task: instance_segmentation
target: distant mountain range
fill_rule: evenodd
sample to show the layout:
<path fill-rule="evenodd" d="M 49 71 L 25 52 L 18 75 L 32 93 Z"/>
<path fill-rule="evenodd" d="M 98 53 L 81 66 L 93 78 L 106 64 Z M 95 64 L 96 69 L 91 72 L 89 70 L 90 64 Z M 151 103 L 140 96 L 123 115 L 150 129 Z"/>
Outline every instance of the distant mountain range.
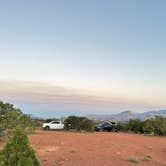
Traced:
<path fill-rule="evenodd" d="M 153 111 L 141 113 L 137 113 L 132 111 L 125 111 L 117 114 L 107 115 L 106 114 L 104 115 L 105 114 L 101 115 L 102 114 L 98 115 L 96 114 L 88 115 L 87 116 L 87 117 L 94 120 L 103 121 L 107 120 L 120 121 L 127 121 L 131 119 L 137 119 L 144 120 L 155 117 L 156 116 L 161 116 L 166 117 L 166 110 L 159 110 L 157 111 Z"/>

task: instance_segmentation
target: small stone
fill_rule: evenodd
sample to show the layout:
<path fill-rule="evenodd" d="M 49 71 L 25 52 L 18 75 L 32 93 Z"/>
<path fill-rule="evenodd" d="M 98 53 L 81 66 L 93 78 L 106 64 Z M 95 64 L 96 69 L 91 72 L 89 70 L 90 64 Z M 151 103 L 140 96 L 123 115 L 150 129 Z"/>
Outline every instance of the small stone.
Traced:
<path fill-rule="evenodd" d="M 65 161 L 58 161 L 58 165 L 62 165 L 64 162 Z"/>
<path fill-rule="evenodd" d="M 115 154 L 119 155 L 122 153 L 118 152 Z"/>

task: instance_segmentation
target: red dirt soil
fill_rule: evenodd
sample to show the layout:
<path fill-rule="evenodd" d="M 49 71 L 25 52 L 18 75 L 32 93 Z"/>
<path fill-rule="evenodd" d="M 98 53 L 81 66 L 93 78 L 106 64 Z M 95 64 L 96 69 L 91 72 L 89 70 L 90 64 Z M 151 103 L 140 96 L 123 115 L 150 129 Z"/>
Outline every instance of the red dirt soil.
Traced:
<path fill-rule="evenodd" d="M 119 133 L 109 133 L 104 132 L 94 133 L 80 133 L 57 131 L 37 131 L 37 133 L 29 136 L 29 140 L 32 146 L 36 152 L 36 154 L 39 159 L 42 166 L 54 166 L 58 165 L 69 166 L 129 166 L 135 164 L 127 160 L 130 156 L 137 157 L 140 161 L 135 165 L 148 166 L 163 166 L 166 162 L 166 138 L 162 137 L 156 137 L 139 135 L 135 134 Z M 144 159 L 147 154 L 151 157 L 148 161 Z"/>

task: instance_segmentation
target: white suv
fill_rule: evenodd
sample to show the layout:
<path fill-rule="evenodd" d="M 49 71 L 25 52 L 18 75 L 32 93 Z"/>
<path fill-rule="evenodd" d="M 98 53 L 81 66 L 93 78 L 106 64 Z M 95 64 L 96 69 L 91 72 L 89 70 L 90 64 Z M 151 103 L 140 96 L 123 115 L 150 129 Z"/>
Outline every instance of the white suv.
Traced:
<path fill-rule="evenodd" d="M 43 123 L 42 127 L 43 127 L 44 130 L 57 129 L 62 130 L 64 128 L 64 124 L 60 121 L 52 121 L 48 123 Z"/>

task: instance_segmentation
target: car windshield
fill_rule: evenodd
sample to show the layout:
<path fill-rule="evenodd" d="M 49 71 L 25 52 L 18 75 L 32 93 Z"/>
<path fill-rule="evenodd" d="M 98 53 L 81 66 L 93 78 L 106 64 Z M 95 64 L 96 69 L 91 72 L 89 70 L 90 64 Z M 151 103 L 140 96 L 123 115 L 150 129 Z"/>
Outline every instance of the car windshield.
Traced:
<path fill-rule="evenodd" d="M 100 124 L 97 125 L 100 126 L 104 125 L 104 123 L 100 123 Z"/>

